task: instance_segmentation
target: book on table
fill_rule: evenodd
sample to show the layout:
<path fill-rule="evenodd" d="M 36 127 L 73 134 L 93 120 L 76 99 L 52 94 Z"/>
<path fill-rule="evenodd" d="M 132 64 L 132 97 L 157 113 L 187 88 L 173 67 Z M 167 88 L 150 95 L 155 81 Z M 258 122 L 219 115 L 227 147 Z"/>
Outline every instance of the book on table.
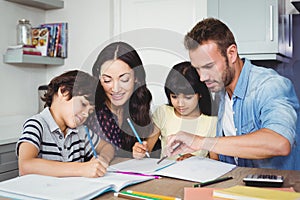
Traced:
<path fill-rule="evenodd" d="M 208 188 L 204 187 L 202 188 L 196 187 L 198 188 L 192 187 L 185 187 L 184 190 L 184 199 L 189 200 L 197 200 L 201 199 L 206 200 L 210 200 L 225 199 L 223 198 L 213 197 L 213 192 L 216 190 L 220 190 L 223 188 Z M 290 192 L 294 192 L 296 191 L 292 188 L 294 187 L 289 187 L 291 188 L 271 188 L 269 189 L 276 190 Z"/>
<path fill-rule="evenodd" d="M 229 188 L 221 189 L 215 189 L 213 192 L 213 197 L 229 199 L 238 200 L 293 200 L 300 199 L 300 193 L 296 192 L 283 190 L 279 189 L 269 188 L 262 188 L 258 187 L 246 186 L 237 185 Z"/>
<path fill-rule="evenodd" d="M 153 176 L 144 176 L 130 175 L 115 173 L 106 173 L 105 176 L 97 178 L 73 177 L 67 177 L 61 178 L 34 174 L 26 175 L 18 177 L 8 180 L 0 182 L 0 196 L 16 199 L 47 199 L 64 200 L 73 199 L 71 200 L 80 199 L 91 199 L 109 191 L 119 192 L 119 191 L 127 186 L 143 182 L 150 180 L 154 178 Z"/>
<path fill-rule="evenodd" d="M 177 161 L 165 159 L 161 163 L 157 164 L 158 159 L 152 158 L 144 158 L 139 160 L 135 159 L 128 160 L 114 165 L 109 166 L 108 171 L 119 171 L 140 173 L 156 175 L 179 179 L 192 181 L 197 182 L 204 182 L 213 180 L 225 174 L 230 171 L 236 167 L 236 165 L 234 165 L 206 158 L 195 156 L 189 158 L 182 161 Z"/>

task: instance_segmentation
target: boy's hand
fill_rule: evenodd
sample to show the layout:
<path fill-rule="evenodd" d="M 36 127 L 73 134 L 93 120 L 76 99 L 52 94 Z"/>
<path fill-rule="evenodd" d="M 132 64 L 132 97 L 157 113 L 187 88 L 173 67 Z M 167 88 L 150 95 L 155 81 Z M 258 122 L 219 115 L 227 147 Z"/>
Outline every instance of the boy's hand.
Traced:
<path fill-rule="evenodd" d="M 94 178 L 104 176 L 106 172 L 108 165 L 101 157 L 97 157 L 99 158 L 92 158 L 90 161 L 83 163 L 83 170 L 82 170 L 84 178 L 85 177 Z"/>
<path fill-rule="evenodd" d="M 133 157 L 136 159 L 143 159 L 141 158 L 145 157 L 147 149 L 148 149 L 147 141 L 143 141 L 143 144 L 141 144 L 137 142 L 136 142 L 132 148 L 133 150 Z"/>

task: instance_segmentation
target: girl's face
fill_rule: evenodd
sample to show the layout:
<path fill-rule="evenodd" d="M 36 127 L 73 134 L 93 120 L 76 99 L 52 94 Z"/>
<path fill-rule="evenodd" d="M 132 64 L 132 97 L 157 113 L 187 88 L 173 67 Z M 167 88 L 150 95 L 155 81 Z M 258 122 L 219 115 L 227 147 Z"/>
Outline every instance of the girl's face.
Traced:
<path fill-rule="evenodd" d="M 108 98 L 113 106 L 118 107 L 123 106 L 129 99 L 134 91 L 134 87 L 135 81 L 134 72 L 127 63 L 124 62 L 120 60 L 110 60 L 105 62 L 102 66 L 100 76 L 100 81 Z"/>
<path fill-rule="evenodd" d="M 188 117 L 186 118 L 193 117 L 191 118 L 198 117 L 200 114 L 200 112 L 198 104 L 199 98 L 199 94 L 194 94 L 188 95 L 180 93 L 181 94 L 175 95 L 177 94 L 170 94 L 170 96 L 171 102 L 175 110 L 175 114 L 180 117 Z"/>

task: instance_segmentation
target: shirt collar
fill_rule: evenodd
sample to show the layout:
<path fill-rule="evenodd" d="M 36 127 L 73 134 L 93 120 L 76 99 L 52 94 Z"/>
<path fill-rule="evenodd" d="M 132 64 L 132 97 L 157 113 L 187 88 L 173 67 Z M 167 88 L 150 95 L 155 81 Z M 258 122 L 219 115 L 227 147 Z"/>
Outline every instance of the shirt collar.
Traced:
<path fill-rule="evenodd" d="M 236 96 L 242 99 L 244 99 L 244 98 L 246 94 L 246 90 L 248 85 L 249 75 L 250 77 L 251 68 L 252 64 L 251 64 L 250 60 L 243 58 L 245 59 L 242 59 L 244 63 L 243 67 L 241 72 L 236 86 L 234 90 L 234 96 Z"/>
<path fill-rule="evenodd" d="M 51 132 L 57 132 L 57 131 L 61 132 L 60 128 L 59 127 L 55 121 L 50 111 L 49 107 L 47 107 L 40 113 L 42 117 L 47 124 Z M 67 131 L 67 135 L 73 132 L 78 133 L 78 129 L 77 128 L 71 129 L 73 128 L 68 128 Z"/>

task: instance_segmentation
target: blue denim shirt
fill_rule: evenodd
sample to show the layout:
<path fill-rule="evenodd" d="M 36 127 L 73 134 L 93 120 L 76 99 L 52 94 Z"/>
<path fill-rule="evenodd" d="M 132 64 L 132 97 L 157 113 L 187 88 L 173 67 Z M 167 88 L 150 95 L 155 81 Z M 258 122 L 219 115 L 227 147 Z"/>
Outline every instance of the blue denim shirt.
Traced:
<path fill-rule="evenodd" d="M 246 159 L 238 158 L 238 166 L 261 168 L 272 168 L 277 169 L 300 170 L 300 161 L 299 140 L 300 133 L 298 128 L 296 134 L 296 125 L 300 128 L 299 121 L 299 103 L 293 86 L 290 80 L 280 75 L 272 69 L 252 65 L 250 61 L 243 58 L 244 64 L 235 89 L 232 96 L 233 102 L 234 122 L 237 136 L 250 133 L 263 128 L 268 128 L 278 133 L 288 139 L 292 147 L 291 152 L 288 156 L 280 156 L 264 159 Z M 224 94 L 221 95 L 220 105 L 218 114 L 217 135 L 219 137 L 223 136 L 222 126 L 222 122 L 224 111 Z M 220 160 L 229 163 L 235 164 L 234 158 L 230 156 L 219 155 Z"/>

